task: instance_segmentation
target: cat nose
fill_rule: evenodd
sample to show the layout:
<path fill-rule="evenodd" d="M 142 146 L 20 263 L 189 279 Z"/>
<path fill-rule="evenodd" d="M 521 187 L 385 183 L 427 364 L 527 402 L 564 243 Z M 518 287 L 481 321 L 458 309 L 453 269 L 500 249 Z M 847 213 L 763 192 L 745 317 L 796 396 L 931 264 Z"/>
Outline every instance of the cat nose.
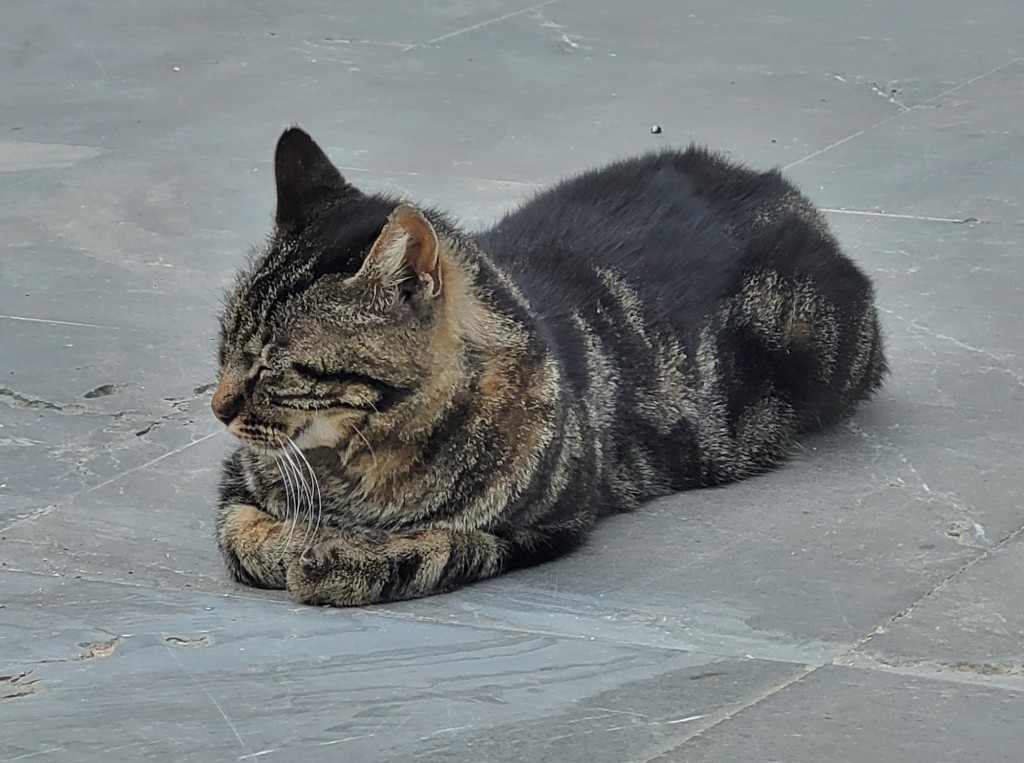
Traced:
<path fill-rule="evenodd" d="M 244 402 L 243 392 L 237 387 L 229 383 L 227 379 L 223 379 L 218 385 L 211 402 L 211 407 L 214 414 L 222 423 L 229 424 L 238 414 L 241 410 Z"/>

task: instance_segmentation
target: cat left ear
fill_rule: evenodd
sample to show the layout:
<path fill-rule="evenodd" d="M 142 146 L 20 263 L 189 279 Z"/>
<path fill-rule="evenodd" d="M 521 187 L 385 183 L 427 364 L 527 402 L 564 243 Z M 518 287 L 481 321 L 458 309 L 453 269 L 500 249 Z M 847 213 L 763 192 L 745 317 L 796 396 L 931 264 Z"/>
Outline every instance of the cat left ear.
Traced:
<path fill-rule="evenodd" d="M 325 208 L 340 197 L 359 193 L 346 180 L 321 149 L 307 133 L 295 126 L 283 133 L 277 144 L 274 163 L 277 194 L 276 225 L 281 232 L 292 233 L 303 228 Z"/>
<path fill-rule="evenodd" d="M 439 297 L 442 288 L 438 238 L 433 226 L 420 211 L 403 203 L 394 209 L 366 259 L 363 270 L 384 281 L 401 283 L 405 288 L 413 287 L 427 297 Z"/>

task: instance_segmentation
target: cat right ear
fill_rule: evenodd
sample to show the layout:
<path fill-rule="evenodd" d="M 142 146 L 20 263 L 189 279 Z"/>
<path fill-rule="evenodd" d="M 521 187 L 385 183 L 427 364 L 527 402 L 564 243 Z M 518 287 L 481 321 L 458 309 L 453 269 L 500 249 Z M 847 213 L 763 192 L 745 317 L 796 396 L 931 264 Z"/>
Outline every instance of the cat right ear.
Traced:
<path fill-rule="evenodd" d="M 295 126 L 284 132 L 278 141 L 274 159 L 277 196 L 276 222 L 279 232 L 292 233 L 303 228 L 330 203 L 342 196 L 359 193 L 345 179 L 320 148 L 307 133 Z"/>

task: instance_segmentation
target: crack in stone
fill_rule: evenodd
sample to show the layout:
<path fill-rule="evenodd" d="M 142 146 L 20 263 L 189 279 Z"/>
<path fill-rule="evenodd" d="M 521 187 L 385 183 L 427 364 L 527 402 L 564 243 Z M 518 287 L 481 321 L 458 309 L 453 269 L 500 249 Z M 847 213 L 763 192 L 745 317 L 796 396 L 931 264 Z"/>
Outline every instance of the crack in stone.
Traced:
<path fill-rule="evenodd" d="M 26 671 L 16 675 L 8 675 L 0 676 L 0 700 L 14 699 L 33 695 L 39 692 L 38 679 L 27 679 L 33 671 Z"/>
<path fill-rule="evenodd" d="M 916 467 L 899 447 L 880 434 L 866 431 L 853 421 L 849 421 L 844 425 L 847 430 L 872 444 L 876 451 L 884 451 L 893 455 L 906 468 L 913 480 L 910 484 L 902 476 L 890 476 L 880 481 L 887 487 L 898 487 L 909 490 L 913 499 L 938 504 L 965 516 L 970 520 L 969 524 L 975 527 L 979 542 L 984 538 L 984 531 L 979 524 L 970 518 L 974 508 L 966 503 L 956 491 L 939 491 L 930 487 Z"/>
<path fill-rule="evenodd" d="M 37 410 L 52 410 L 67 413 L 81 413 L 87 410 L 81 405 L 60 405 L 47 400 L 28 396 L 6 387 L 0 387 L 0 398 L 6 399 L 12 407 Z"/>
<path fill-rule="evenodd" d="M 981 355 L 1001 365 L 998 366 L 986 366 L 985 370 L 996 370 L 1008 374 L 1018 386 L 1024 387 L 1024 375 L 1010 367 L 1011 362 L 1016 359 L 1014 355 L 1003 356 L 986 349 L 974 346 L 955 337 L 932 330 L 916 319 L 904 317 L 893 311 L 884 309 L 880 311 L 897 319 L 907 326 L 909 336 L 916 341 L 924 349 L 934 356 L 938 353 L 921 340 L 922 335 L 928 337 L 952 344 L 961 349 Z"/>

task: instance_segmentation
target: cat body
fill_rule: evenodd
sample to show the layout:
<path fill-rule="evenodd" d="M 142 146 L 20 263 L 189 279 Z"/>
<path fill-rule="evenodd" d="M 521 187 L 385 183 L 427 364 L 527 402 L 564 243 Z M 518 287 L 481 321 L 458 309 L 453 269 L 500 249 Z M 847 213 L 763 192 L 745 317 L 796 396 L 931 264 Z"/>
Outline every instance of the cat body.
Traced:
<path fill-rule="evenodd" d="M 441 215 L 351 187 L 305 133 L 293 128 L 280 139 L 275 160 L 278 204 L 274 236 L 239 279 L 222 316 L 219 384 L 212 407 L 241 442 L 224 466 L 217 540 L 232 577 L 250 585 L 287 589 L 305 603 L 352 605 L 425 596 L 560 556 L 582 542 L 596 518 L 668 493 L 735 480 L 779 464 L 800 434 L 833 422 L 879 387 L 886 368 L 870 282 L 842 253 L 812 205 L 777 173 L 755 173 L 699 148 L 650 154 L 584 173 L 544 191 L 483 233 L 468 236 Z"/>

